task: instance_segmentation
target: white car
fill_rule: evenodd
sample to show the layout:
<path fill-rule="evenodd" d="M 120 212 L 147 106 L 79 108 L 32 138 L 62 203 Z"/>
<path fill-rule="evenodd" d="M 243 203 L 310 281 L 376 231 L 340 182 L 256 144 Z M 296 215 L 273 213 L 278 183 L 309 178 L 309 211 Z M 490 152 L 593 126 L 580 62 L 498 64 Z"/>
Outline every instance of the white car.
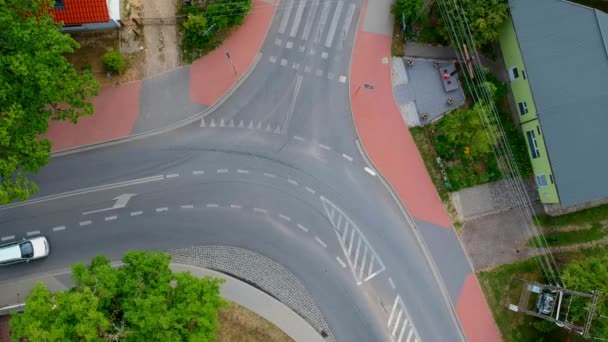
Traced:
<path fill-rule="evenodd" d="M 28 262 L 35 259 L 43 258 L 49 255 L 50 250 L 48 241 L 44 236 L 34 237 L 35 238 L 25 239 L 25 238 L 21 241 L 0 245 L 0 266 L 4 266 L 24 262 Z"/>

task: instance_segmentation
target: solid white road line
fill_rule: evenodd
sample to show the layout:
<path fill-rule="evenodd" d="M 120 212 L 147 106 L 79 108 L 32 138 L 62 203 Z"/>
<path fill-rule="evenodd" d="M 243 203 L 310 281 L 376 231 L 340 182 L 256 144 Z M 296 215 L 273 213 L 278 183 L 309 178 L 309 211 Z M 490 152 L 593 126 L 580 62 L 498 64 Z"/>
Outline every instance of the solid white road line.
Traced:
<path fill-rule="evenodd" d="M 336 259 L 338 263 L 343 267 L 341 268 L 345 268 L 347 266 L 345 262 L 338 256 L 337 255 Z"/>
<path fill-rule="evenodd" d="M 164 212 L 168 211 L 168 207 L 158 207 L 160 208 L 156 208 L 155 211 L 158 212 Z"/>
<path fill-rule="evenodd" d="M 56 226 L 58 227 L 53 227 L 52 230 L 55 231 L 61 231 L 66 229 L 66 227 L 64 226 Z"/>
<path fill-rule="evenodd" d="M 369 174 L 373 176 L 376 176 L 376 172 L 368 167 L 364 167 L 364 170 Z"/>
<path fill-rule="evenodd" d="M 291 184 L 295 186 L 298 186 L 299 185 L 297 181 L 291 179 L 287 179 L 287 181 Z"/>
<path fill-rule="evenodd" d="M 316 12 L 318 7 L 319 1 L 313 0 L 312 5 L 307 14 L 306 21 L 303 31 L 302 38 L 305 42 L 309 38 L 311 31 L 314 19 L 314 15 Z M 303 51 L 303 49 L 300 50 Z"/>
<path fill-rule="evenodd" d="M 219 206 L 220 205 L 216 204 L 210 203 L 212 204 L 206 204 L 206 207 L 209 208 L 218 208 Z"/>
<path fill-rule="evenodd" d="M 53 195 L 46 196 L 32 200 L 17 203 L 3 206 L 0 206 L 0 211 L 18 207 L 25 206 L 68 197 L 112 189 L 128 186 L 163 180 L 164 179 L 163 175 L 157 175 L 155 176 L 142 178 L 121 182 L 114 183 L 67 192 L 62 193 Z"/>
<path fill-rule="evenodd" d="M 288 112 L 285 121 L 285 123 L 281 132 L 281 134 L 285 134 L 289 125 L 289 123 L 293 114 L 295 107 L 296 100 L 300 90 L 302 82 L 303 76 L 298 74 L 295 87 Z"/>
<path fill-rule="evenodd" d="M 324 248 L 328 248 L 327 247 L 326 243 L 319 238 L 319 237 L 316 236 L 314 237 L 317 242 Z"/>
<path fill-rule="evenodd" d="M 267 210 L 266 209 L 258 208 L 253 208 L 253 211 L 257 213 L 264 214 L 268 213 L 267 212 Z"/>
<path fill-rule="evenodd" d="M 329 14 L 330 7 L 330 3 L 329 2 L 325 2 L 323 6 L 319 23 L 318 23 L 314 39 L 314 43 L 319 43 L 325 26 L 326 26 L 327 19 Z"/>
<path fill-rule="evenodd" d="M 296 35 L 301 22 L 303 12 L 306 4 L 306 0 L 300 0 L 293 23 L 291 28 L 290 35 L 291 37 L 295 37 L 295 35 Z"/>
<path fill-rule="evenodd" d="M 277 215 L 282 219 L 288 222 L 291 222 L 291 218 L 285 215 L 281 214 Z"/>
<path fill-rule="evenodd" d="M 40 233 L 41 232 L 37 230 L 35 231 L 31 231 L 26 233 L 27 236 L 39 235 Z"/>
<path fill-rule="evenodd" d="M 0 239 L 0 240 L 4 242 L 5 241 L 11 240 L 15 238 L 15 236 L 13 235 L 9 235 L 11 236 L 5 236 Z"/>
<path fill-rule="evenodd" d="M 202 175 L 206 172 L 202 170 L 196 170 L 191 173 L 194 175 Z"/>
<path fill-rule="evenodd" d="M 348 155 L 343 153 L 342 156 L 346 159 L 351 162 L 353 161 L 353 158 Z"/>
<path fill-rule="evenodd" d="M 194 207 L 194 205 L 190 204 L 186 205 L 181 205 L 181 208 L 184 209 L 193 209 Z"/>
<path fill-rule="evenodd" d="M 333 16 L 328 35 L 325 42 L 325 47 L 330 48 L 332 45 L 335 33 L 342 9 L 344 2 L 340 0 L 337 4 L 336 10 L 334 12 L 334 16 Z"/>
<path fill-rule="evenodd" d="M 85 220 L 87 221 L 83 221 L 79 222 L 79 226 L 86 226 L 92 224 L 92 221 L 90 220 Z"/>
<path fill-rule="evenodd" d="M 131 212 L 130 215 L 131 216 L 138 216 L 143 214 L 143 211 L 133 211 L 135 212 Z"/>
<path fill-rule="evenodd" d="M 285 11 L 281 20 L 278 32 L 281 34 L 285 33 L 286 28 L 288 23 L 291 12 L 294 6 L 292 5 L 294 4 L 289 4 L 291 5 L 288 5 Z"/>
<path fill-rule="evenodd" d="M 105 221 L 109 221 L 116 220 L 117 218 L 117 216 L 116 215 L 112 215 L 112 216 L 105 217 L 104 219 Z"/>
<path fill-rule="evenodd" d="M 297 224 L 297 227 L 301 230 L 305 232 L 309 232 L 309 229 L 306 227 L 300 224 Z"/>
<path fill-rule="evenodd" d="M 276 178 L 277 176 L 275 174 L 267 173 L 263 173 L 264 176 L 270 178 Z"/>

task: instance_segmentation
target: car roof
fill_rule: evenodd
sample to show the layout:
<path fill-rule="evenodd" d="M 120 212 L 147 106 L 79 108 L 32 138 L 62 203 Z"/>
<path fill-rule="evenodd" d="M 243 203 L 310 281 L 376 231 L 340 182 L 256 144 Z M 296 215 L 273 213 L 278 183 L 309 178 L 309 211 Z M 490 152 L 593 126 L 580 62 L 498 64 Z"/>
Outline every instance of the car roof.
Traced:
<path fill-rule="evenodd" d="M 13 245 L 10 245 L 2 247 L 0 247 L 0 262 L 3 261 L 18 259 L 21 259 L 21 250 L 18 243 Z"/>

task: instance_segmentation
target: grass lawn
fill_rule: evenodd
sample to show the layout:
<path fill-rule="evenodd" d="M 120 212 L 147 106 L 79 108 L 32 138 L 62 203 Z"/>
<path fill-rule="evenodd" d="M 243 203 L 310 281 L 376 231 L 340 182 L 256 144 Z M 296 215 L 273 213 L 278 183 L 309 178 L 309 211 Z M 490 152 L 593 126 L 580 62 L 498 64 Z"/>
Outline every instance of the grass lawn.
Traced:
<path fill-rule="evenodd" d="M 222 308 L 219 313 L 219 318 L 220 328 L 217 335 L 217 342 L 223 342 L 243 341 L 246 342 L 287 342 L 293 340 L 273 324 L 251 311 L 235 303 L 231 302 L 229 307 Z"/>
<path fill-rule="evenodd" d="M 585 229 L 568 231 L 558 231 L 545 234 L 546 239 L 548 246 L 564 246 L 594 241 L 602 239 L 608 235 L 608 232 L 602 224 L 594 223 L 589 229 Z M 536 246 L 534 237 L 533 239 L 528 240 L 527 245 L 530 246 Z"/>
<path fill-rule="evenodd" d="M 547 227 L 574 226 L 583 226 L 608 220 L 608 204 L 568 214 L 554 217 L 546 215 L 542 215 L 538 217 L 539 222 L 542 226 Z"/>

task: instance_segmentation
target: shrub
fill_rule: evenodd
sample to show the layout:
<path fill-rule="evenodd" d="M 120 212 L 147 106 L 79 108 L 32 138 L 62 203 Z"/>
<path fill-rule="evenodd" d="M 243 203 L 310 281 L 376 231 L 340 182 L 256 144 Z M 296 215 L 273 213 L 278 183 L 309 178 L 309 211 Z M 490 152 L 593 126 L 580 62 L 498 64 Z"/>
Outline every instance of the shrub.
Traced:
<path fill-rule="evenodd" d="M 123 56 L 120 52 L 115 50 L 112 50 L 105 53 L 102 57 L 102 61 L 105 67 L 108 71 L 115 72 L 121 74 L 126 69 L 127 65 L 125 60 Z"/>
<path fill-rule="evenodd" d="M 401 24 L 404 19 L 407 25 L 412 22 L 417 17 L 423 6 L 423 0 L 396 0 L 393 4 L 391 8 L 391 12 L 395 17 L 395 21 Z"/>
<path fill-rule="evenodd" d="M 209 40 L 209 36 L 210 32 L 208 32 L 209 28 L 207 20 L 201 13 L 197 15 L 189 15 L 187 19 L 184 23 L 184 43 L 186 48 L 203 48 Z"/>
<path fill-rule="evenodd" d="M 251 9 L 251 0 L 240 1 L 220 0 L 216 0 L 215 2 L 207 6 L 205 10 L 205 15 L 209 20 L 209 24 L 211 25 L 215 24 L 219 30 L 230 26 L 242 24 L 246 15 Z"/>

